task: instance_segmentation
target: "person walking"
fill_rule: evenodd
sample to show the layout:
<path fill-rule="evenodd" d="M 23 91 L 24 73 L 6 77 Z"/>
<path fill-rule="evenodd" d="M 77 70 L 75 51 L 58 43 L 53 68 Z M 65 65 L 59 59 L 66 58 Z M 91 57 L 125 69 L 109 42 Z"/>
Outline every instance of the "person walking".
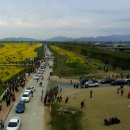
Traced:
<path fill-rule="evenodd" d="M 0 128 L 4 129 L 2 128 L 4 128 L 4 123 L 2 119 L 1 118 L 0 124 Z"/>
<path fill-rule="evenodd" d="M 42 89 L 42 96 L 44 92 Z"/>
<path fill-rule="evenodd" d="M 42 81 L 44 79 L 43 75 L 42 77 Z"/>
<path fill-rule="evenodd" d="M 67 96 L 65 100 L 65 103 L 68 103 L 69 97 Z"/>
<path fill-rule="evenodd" d="M 90 97 L 91 99 L 93 95 L 93 91 L 91 90 L 90 90 Z"/>
<path fill-rule="evenodd" d="M 120 88 L 117 88 L 117 95 L 119 92 Z"/>
<path fill-rule="evenodd" d="M 39 81 L 38 77 L 37 79 L 37 83 Z"/>
<path fill-rule="evenodd" d="M 43 102 L 43 95 L 41 95 L 41 102 Z"/>
<path fill-rule="evenodd" d="M 33 98 L 33 91 L 31 89 L 31 95 Z"/>
<path fill-rule="evenodd" d="M 128 98 L 130 98 L 130 90 L 128 93 Z"/>
<path fill-rule="evenodd" d="M 123 95 L 124 91 L 125 90 L 121 89 L 121 97 Z"/>
<path fill-rule="evenodd" d="M 84 106 L 85 108 L 85 103 L 83 102 L 86 100 L 81 101 L 80 105 L 81 103 L 81 110 Z"/>
<path fill-rule="evenodd" d="M 0 99 L 0 112 L 2 109 L 2 101 Z"/>

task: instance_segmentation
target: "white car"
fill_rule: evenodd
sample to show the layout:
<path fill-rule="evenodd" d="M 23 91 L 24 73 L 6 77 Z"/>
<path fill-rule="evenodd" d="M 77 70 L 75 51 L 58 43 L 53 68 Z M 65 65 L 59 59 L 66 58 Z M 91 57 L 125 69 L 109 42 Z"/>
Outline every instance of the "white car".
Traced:
<path fill-rule="evenodd" d="M 34 80 L 36 80 L 40 78 L 41 76 L 41 74 L 35 74 L 34 76 Z"/>
<path fill-rule="evenodd" d="M 20 126 L 21 122 L 19 117 L 12 117 L 9 122 L 6 128 L 6 130 L 19 130 L 20 128 Z"/>
<path fill-rule="evenodd" d="M 46 70 L 44 69 L 40 69 L 37 71 L 41 71 L 44 72 Z"/>
<path fill-rule="evenodd" d="M 24 92 L 22 98 L 21 96 L 21 101 L 25 102 L 29 102 L 31 97 L 30 92 Z"/>
<path fill-rule="evenodd" d="M 90 80 L 90 81 L 85 82 L 85 87 L 98 87 L 99 85 L 98 81 L 94 80 Z"/>
<path fill-rule="evenodd" d="M 25 91 L 26 92 L 32 93 L 30 92 L 33 91 L 34 93 L 35 89 L 35 86 L 30 86 L 26 88 Z"/>
<path fill-rule="evenodd" d="M 38 74 L 42 74 L 44 72 L 39 70 L 35 73 Z"/>

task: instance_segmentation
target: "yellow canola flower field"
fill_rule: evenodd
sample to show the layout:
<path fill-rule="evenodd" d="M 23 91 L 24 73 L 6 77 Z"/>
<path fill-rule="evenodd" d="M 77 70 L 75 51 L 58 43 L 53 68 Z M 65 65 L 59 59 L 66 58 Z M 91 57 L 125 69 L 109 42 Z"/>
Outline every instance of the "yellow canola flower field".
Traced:
<path fill-rule="evenodd" d="M 32 58 L 37 57 L 37 52 L 34 51 L 35 49 L 41 46 L 41 45 L 36 44 L 22 43 L 14 43 L 16 44 L 12 43 L 8 43 L 0 45 L 3 47 L 0 47 L 0 60 L 1 58 L 0 62 L 1 64 L 6 63 L 22 62 L 26 60 L 27 59 L 28 59 Z"/>
<path fill-rule="evenodd" d="M 23 68 L 25 67 L 17 66 L 0 66 L 0 80 L 4 81 L 9 79 L 13 77 L 15 75 L 25 69 Z"/>
<path fill-rule="evenodd" d="M 61 47 L 55 46 L 49 46 L 60 55 L 63 56 L 67 56 L 66 64 L 67 63 L 74 63 L 75 62 L 84 63 L 84 61 L 85 57 L 78 54 L 74 52 L 62 49 Z"/>

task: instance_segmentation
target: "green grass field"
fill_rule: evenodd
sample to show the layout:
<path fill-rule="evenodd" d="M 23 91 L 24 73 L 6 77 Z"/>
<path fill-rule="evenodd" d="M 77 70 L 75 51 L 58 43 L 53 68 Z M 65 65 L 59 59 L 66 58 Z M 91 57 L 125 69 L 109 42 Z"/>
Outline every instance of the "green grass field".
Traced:
<path fill-rule="evenodd" d="M 109 87 L 82 89 L 64 89 L 62 93 L 63 97 L 63 99 L 64 101 L 66 97 L 69 96 L 69 102 L 70 103 L 66 104 L 63 102 L 61 103 L 62 107 L 67 108 L 73 107 L 80 110 L 83 112 L 83 116 L 81 122 L 82 122 L 81 125 L 83 126 L 83 130 L 130 130 L 130 124 L 129 126 L 130 119 L 129 115 L 130 111 L 130 107 L 128 107 L 128 104 L 130 104 L 130 99 L 127 98 L 127 93 L 130 89 L 130 87 L 125 87 L 124 90 L 124 94 L 121 98 L 120 94 L 118 94 L 116 93 L 116 89 L 117 87 L 113 86 L 115 87 Z M 104 126 L 104 120 L 105 118 L 108 119 L 114 116 L 116 116 L 122 121 L 120 122 L 122 123 L 109 126 Z M 80 106 L 80 102 L 85 99 L 85 108 L 84 108 L 81 110 Z M 90 89 L 91 90 L 93 90 L 93 97 L 92 100 L 89 96 Z M 74 99 L 74 95 L 77 94 L 76 99 Z"/>
<path fill-rule="evenodd" d="M 80 77 L 78 76 L 83 75 L 88 78 L 92 78 L 94 77 L 98 79 L 105 78 L 109 76 L 110 75 L 112 76 L 113 74 L 116 75 L 121 73 L 121 71 L 117 69 L 113 71 L 111 66 L 107 64 L 108 65 L 106 65 L 99 60 L 91 58 L 86 57 L 80 54 L 77 51 L 73 52 L 75 51 L 66 50 L 58 46 L 50 46 L 50 47 L 53 51 L 55 55 L 54 68 L 54 74 L 55 72 L 58 76 L 69 77 Z M 104 67 L 110 69 L 106 72 L 105 70 L 104 72 Z"/>

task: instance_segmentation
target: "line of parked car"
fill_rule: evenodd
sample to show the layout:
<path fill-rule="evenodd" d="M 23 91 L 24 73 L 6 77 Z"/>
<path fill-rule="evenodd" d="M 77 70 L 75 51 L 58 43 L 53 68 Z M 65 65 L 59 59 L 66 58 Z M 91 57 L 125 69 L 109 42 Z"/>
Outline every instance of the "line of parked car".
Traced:
<path fill-rule="evenodd" d="M 99 87 L 101 83 L 102 84 L 106 84 L 117 85 L 125 85 L 129 84 L 130 86 L 130 79 L 119 79 L 107 78 L 105 79 L 100 81 L 100 82 L 94 79 L 90 80 L 83 80 L 79 83 L 86 88 L 91 87 Z"/>
<path fill-rule="evenodd" d="M 25 103 L 30 102 L 32 95 L 32 93 L 36 90 L 35 86 L 28 86 L 25 90 L 20 100 L 20 102 L 18 102 L 15 109 L 16 113 L 24 113 L 26 106 L 25 108 Z M 19 117 L 12 117 L 9 122 L 6 128 L 6 130 L 18 130 L 20 129 L 21 121 Z M 33 78 L 35 79 L 33 80 L 39 79 L 42 75 L 47 65 L 47 62 L 43 62 L 40 66 L 36 73 L 35 74 Z"/>
<path fill-rule="evenodd" d="M 105 79 L 101 81 L 102 84 L 106 84 L 117 85 L 125 85 L 130 84 L 130 79 L 117 79 L 107 78 L 109 79 Z"/>
<path fill-rule="evenodd" d="M 15 109 L 16 113 L 24 113 L 26 106 L 25 108 L 25 103 L 29 102 L 32 96 L 31 94 L 31 90 L 33 93 L 35 90 L 35 86 L 30 86 L 26 88 L 20 100 L 20 102 L 18 102 Z M 20 128 L 21 121 L 19 117 L 12 117 L 9 122 L 6 128 L 6 130 L 19 130 Z"/>
<path fill-rule="evenodd" d="M 26 88 L 20 100 L 20 102 L 18 102 L 15 109 L 16 113 L 24 113 L 25 109 L 25 103 L 30 101 L 31 97 L 31 91 L 34 92 L 35 90 L 35 86 L 30 86 Z M 20 128 L 21 121 L 19 117 L 12 117 L 9 122 L 6 128 L 6 130 L 19 130 Z"/>
<path fill-rule="evenodd" d="M 43 71 L 44 72 L 47 65 L 47 62 L 43 62 L 40 66 L 38 70 L 36 72 L 33 78 L 35 79 L 33 80 L 39 80 L 42 75 Z"/>

